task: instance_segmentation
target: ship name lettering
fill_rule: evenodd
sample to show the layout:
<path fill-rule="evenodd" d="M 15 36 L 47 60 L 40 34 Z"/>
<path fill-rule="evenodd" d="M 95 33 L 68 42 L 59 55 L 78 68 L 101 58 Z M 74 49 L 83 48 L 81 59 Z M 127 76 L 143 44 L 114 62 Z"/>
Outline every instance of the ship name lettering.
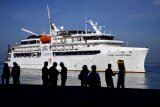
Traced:
<path fill-rule="evenodd" d="M 108 54 L 108 56 L 131 56 L 131 54 L 114 54 L 116 55 L 112 54 Z"/>

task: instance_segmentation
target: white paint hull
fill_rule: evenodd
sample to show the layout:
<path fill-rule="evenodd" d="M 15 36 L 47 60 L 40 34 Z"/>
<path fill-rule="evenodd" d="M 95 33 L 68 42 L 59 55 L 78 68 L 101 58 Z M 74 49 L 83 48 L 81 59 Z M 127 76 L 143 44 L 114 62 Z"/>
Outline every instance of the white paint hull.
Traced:
<path fill-rule="evenodd" d="M 55 56 L 38 57 L 18 58 L 14 58 L 12 57 L 8 63 L 11 68 L 13 66 L 13 62 L 17 62 L 20 66 L 22 68 L 23 68 L 42 69 L 44 61 L 48 61 L 49 63 L 49 67 L 51 66 L 53 62 L 57 62 L 58 64 L 57 68 L 60 69 L 59 63 L 62 62 L 64 62 L 65 66 L 69 69 L 67 70 L 81 70 L 83 65 L 87 65 L 90 70 L 92 65 L 96 65 L 97 67 L 97 71 L 105 71 L 105 68 L 106 70 L 108 64 L 111 63 L 112 65 L 112 70 L 114 71 L 118 71 L 118 66 L 117 61 L 119 60 L 123 60 L 125 65 L 126 71 L 127 72 L 145 72 L 144 64 L 146 56 L 148 52 L 148 48 L 143 48 L 125 47 L 106 47 L 103 45 L 97 45 L 99 46 L 95 46 L 94 49 L 97 49 L 101 51 L 100 54 L 90 55 L 73 55 Z M 94 48 L 88 48 L 87 49 L 91 50 Z M 52 60 L 49 60 L 50 59 Z"/>

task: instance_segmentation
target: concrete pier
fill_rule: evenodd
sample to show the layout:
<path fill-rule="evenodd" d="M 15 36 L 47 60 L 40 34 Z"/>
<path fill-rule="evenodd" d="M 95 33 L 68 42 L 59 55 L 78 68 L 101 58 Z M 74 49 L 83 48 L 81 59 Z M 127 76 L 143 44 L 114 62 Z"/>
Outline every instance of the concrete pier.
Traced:
<path fill-rule="evenodd" d="M 0 107 L 39 107 L 69 107 L 119 107 L 117 106 L 126 107 L 159 107 L 160 105 L 160 90 L 152 89 L 130 89 L 128 88 L 123 90 L 123 89 L 118 90 L 116 88 L 112 90 L 104 87 L 102 87 L 98 90 L 96 92 L 92 92 L 89 88 L 84 89 L 79 86 L 68 86 L 64 88 L 63 89 L 60 85 L 56 88 L 52 87 L 44 87 L 41 85 L 22 85 L 16 86 L 10 85 L 8 86 L 4 85 L 0 85 Z"/>

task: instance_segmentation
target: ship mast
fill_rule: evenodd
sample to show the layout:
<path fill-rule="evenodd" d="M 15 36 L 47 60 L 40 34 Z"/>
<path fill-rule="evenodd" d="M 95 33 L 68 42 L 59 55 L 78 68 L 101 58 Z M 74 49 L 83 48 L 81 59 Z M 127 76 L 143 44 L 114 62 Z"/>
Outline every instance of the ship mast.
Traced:
<path fill-rule="evenodd" d="M 52 21 L 51 23 L 50 11 L 49 10 L 49 6 L 47 4 L 47 10 L 48 14 L 49 24 L 50 34 L 53 36 L 57 36 L 58 32 L 59 31 L 60 31 L 55 25 Z"/>
<path fill-rule="evenodd" d="M 49 24 L 50 34 L 52 34 L 51 23 L 50 13 L 48 5 L 47 6 L 47 10 L 48 14 Z"/>
<path fill-rule="evenodd" d="M 87 35 L 87 22 L 86 24 L 87 20 L 87 5 L 86 0 L 85 1 L 85 32 Z"/>

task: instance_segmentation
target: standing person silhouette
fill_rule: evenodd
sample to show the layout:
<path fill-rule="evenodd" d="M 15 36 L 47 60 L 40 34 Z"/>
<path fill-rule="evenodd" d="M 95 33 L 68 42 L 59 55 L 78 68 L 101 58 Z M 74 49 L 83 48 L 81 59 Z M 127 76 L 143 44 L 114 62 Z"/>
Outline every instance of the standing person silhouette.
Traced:
<path fill-rule="evenodd" d="M 114 74 L 111 68 L 113 66 L 110 64 L 108 64 L 108 67 L 105 71 L 105 79 L 107 87 L 108 88 L 114 88 L 114 85 L 112 76 L 116 75 L 115 74 L 115 72 Z"/>
<path fill-rule="evenodd" d="M 44 67 L 42 69 L 42 78 L 43 84 L 44 86 L 48 86 L 49 85 L 49 81 L 48 74 L 49 76 L 49 71 L 47 67 L 48 66 L 48 62 L 44 62 Z"/>
<path fill-rule="evenodd" d="M 57 83 L 59 72 L 56 67 L 57 67 L 57 62 L 53 62 L 53 66 L 50 67 L 49 72 L 49 82 L 50 86 L 55 86 L 56 88 L 57 84 Z"/>
<path fill-rule="evenodd" d="M 2 76 L 2 84 L 7 83 L 5 84 L 9 85 L 9 79 L 11 75 L 10 72 L 10 70 L 7 63 L 4 63 L 3 71 Z"/>
<path fill-rule="evenodd" d="M 14 65 L 11 71 L 11 72 L 13 79 L 13 84 L 15 85 L 19 85 L 20 83 L 20 79 L 19 81 L 20 75 L 20 66 L 17 66 L 19 65 L 15 62 L 13 62 L 13 66 Z"/>
<path fill-rule="evenodd" d="M 119 64 L 119 70 L 118 75 L 117 88 L 121 88 L 119 87 L 124 88 L 125 88 L 124 81 L 125 83 L 125 69 L 124 64 Z"/>
<path fill-rule="evenodd" d="M 87 65 L 83 65 L 82 70 L 79 75 L 79 79 L 81 80 L 81 87 L 87 87 L 88 81 L 88 77 L 89 71 L 87 67 Z"/>
<path fill-rule="evenodd" d="M 61 86 L 64 87 L 66 83 L 67 77 L 67 68 L 65 67 L 63 62 L 60 62 L 61 70 L 61 74 L 60 72 L 61 76 Z"/>
<path fill-rule="evenodd" d="M 101 83 L 99 73 L 96 72 L 96 66 L 94 65 L 92 65 L 91 69 L 92 69 L 91 73 L 89 75 L 88 80 L 89 86 L 91 90 L 92 91 L 96 91 L 100 86 L 101 88 Z"/>

